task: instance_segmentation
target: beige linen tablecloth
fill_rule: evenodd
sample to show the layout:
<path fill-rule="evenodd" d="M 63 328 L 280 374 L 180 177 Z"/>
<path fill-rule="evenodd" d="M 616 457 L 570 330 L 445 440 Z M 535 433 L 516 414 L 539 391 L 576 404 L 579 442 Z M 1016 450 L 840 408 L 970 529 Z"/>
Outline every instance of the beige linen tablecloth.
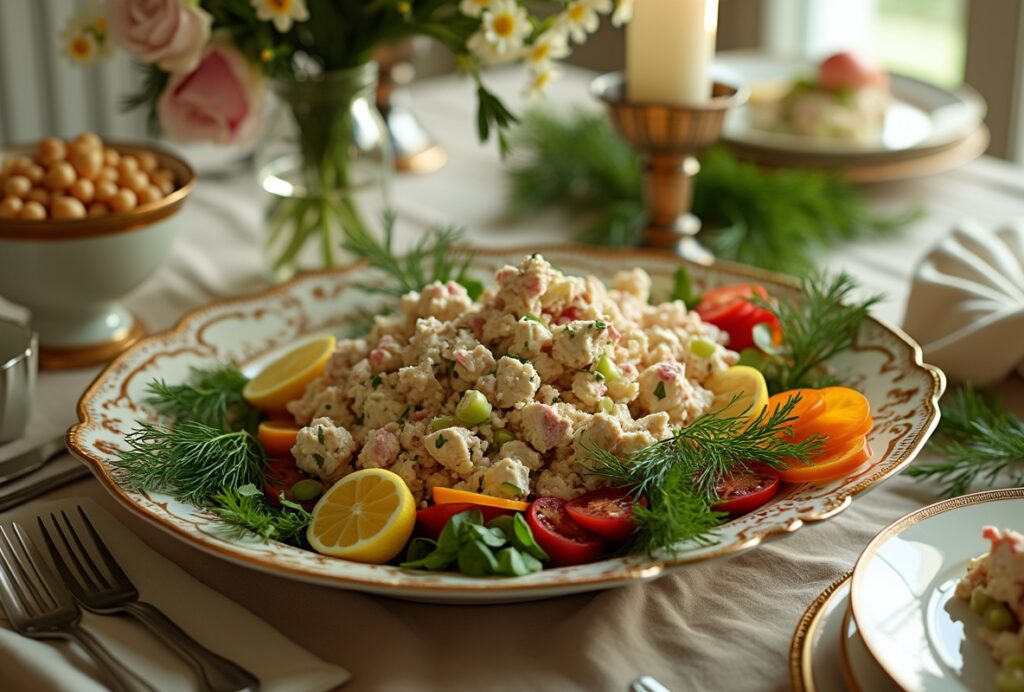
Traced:
<path fill-rule="evenodd" d="M 630 680 L 648 673 L 674 690 L 787 689 L 790 685 L 786 656 L 793 627 L 805 608 L 829 582 L 851 567 L 861 548 L 881 527 L 905 513 L 937 499 L 935 488 L 900 476 L 857 498 L 843 514 L 731 559 L 702 564 L 648 584 L 521 605 L 478 607 L 424 605 L 301 584 L 229 564 L 204 554 L 137 519 L 109 499 L 94 480 L 81 481 L 47 496 L 87 495 L 94 498 L 151 545 L 199 579 L 248 608 L 318 656 L 347 668 L 354 675 L 346 690 L 466 689 L 539 690 L 625 690 Z M 484 245 L 547 243 L 572 236 L 572 219 L 554 213 L 527 220 L 509 219 L 503 203 L 504 177 L 493 145 L 480 149 L 475 140 L 472 85 L 449 77 L 416 85 L 412 98 L 423 123 L 446 145 L 451 159 L 445 169 L 425 177 L 399 177 L 393 191 L 405 242 L 430 221 L 464 224 L 472 241 Z M 912 203 L 923 203 L 927 214 L 898 237 L 843 247 L 822 257 L 824 267 L 853 271 L 867 291 L 883 291 L 889 296 L 876 313 L 899 324 L 914 262 L 957 221 L 969 217 L 991 225 L 1024 215 L 1024 172 L 996 160 L 981 160 L 953 173 L 870 189 L 870 196 L 877 209 L 896 209 Z M 167 264 L 127 302 L 154 330 L 169 327 L 186 310 L 213 299 L 261 287 L 260 202 L 249 176 L 201 183 L 182 214 L 182 233 Z M 76 398 L 98 370 L 43 373 L 27 441 L 43 438 L 73 424 Z M 561 109 L 574 102 L 589 105 L 586 74 L 571 72 L 555 87 L 550 102 Z M 515 95 L 520 75 L 498 74 L 493 80 Z M 1024 387 L 1018 379 L 1003 386 L 1005 393 L 1018 398 Z"/>

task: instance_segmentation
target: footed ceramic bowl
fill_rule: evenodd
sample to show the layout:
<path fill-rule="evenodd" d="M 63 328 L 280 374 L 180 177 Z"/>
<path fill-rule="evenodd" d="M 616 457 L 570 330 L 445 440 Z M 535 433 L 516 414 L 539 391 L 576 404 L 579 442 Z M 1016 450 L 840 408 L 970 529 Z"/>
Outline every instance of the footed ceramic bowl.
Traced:
<path fill-rule="evenodd" d="M 44 220 L 0 219 L 0 296 L 31 310 L 31 326 L 39 335 L 41 368 L 79 367 L 108 361 L 146 334 L 143 324 L 118 303 L 162 265 L 176 232 L 176 216 L 195 184 L 195 174 L 185 162 L 157 147 L 114 143 L 107 144 L 121 153 L 136 155 L 148 150 L 156 156 L 159 166 L 174 173 L 176 189 L 159 201 L 141 205 L 130 212 L 73 220 Z M 28 152 L 28 147 L 0 150 L 0 157 Z"/>

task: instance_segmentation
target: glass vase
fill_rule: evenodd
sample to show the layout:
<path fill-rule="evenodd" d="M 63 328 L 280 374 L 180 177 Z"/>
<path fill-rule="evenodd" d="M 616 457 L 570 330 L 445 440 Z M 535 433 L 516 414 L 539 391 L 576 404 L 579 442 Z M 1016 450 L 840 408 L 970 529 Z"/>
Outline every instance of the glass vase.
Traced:
<path fill-rule="evenodd" d="M 265 254 L 271 280 L 285 281 L 299 271 L 333 266 L 344 260 L 341 244 L 347 235 L 365 232 L 378 221 L 388 202 L 388 184 L 392 169 L 392 157 L 386 127 L 374 101 L 378 67 L 373 62 L 349 69 L 332 71 L 304 79 L 275 80 L 270 84 L 278 104 L 257 159 L 260 185 L 267 196 Z"/>

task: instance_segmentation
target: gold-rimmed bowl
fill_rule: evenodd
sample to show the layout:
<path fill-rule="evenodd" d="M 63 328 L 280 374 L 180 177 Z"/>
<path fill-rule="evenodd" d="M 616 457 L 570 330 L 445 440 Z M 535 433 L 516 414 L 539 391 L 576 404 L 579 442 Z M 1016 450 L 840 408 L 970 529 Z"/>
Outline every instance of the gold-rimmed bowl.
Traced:
<path fill-rule="evenodd" d="M 176 217 L 195 185 L 195 174 L 186 162 L 159 147 L 148 144 L 110 142 L 106 145 L 122 154 L 139 155 L 148 152 L 156 157 L 158 166 L 173 173 L 175 189 L 160 200 L 139 206 L 128 212 L 80 219 L 44 220 L 0 219 L 0 296 L 31 310 L 31 325 L 39 335 L 41 368 L 79 367 L 108 361 L 143 336 L 146 331 L 140 319 L 129 312 L 118 302 L 154 273 L 166 257 L 177 230 Z M 30 154 L 32 146 L 0 147 L 0 158 Z"/>

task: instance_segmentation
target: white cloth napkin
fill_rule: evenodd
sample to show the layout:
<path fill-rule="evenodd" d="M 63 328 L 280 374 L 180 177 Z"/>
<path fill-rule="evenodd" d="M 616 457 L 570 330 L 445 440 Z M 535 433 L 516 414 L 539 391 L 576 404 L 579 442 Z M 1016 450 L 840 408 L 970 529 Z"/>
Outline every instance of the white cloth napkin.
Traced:
<path fill-rule="evenodd" d="M 337 688 L 350 678 L 348 671 L 324 662 L 282 635 L 260 618 L 200 582 L 150 548 L 91 499 L 75 498 L 20 507 L 0 516 L 4 520 L 14 520 L 30 531 L 45 554 L 36 524 L 36 516 L 82 504 L 107 545 L 140 592 L 140 597 L 156 606 L 203 645 L 248 669 L 261 680 L 261 690 L 297 692 L 312 692 Z M 12 631 L 0 610 L 0 688 L 10 692 L 22 690 L 65 690 L 79 692 L 105 689 L 103 678 L 86 655 L 73 644 L 28 639 Z M 194 690 L 199 688 L 192 670 L 135 620 L 121 616 L 99 616 L 84 612 L 83 624 L 120 660 L 158 690 Z"/>
<path fill-rule="evenodd" d="M 983 385 L 999 381 L 1015 371 L 1024 375 L 1024 231 L 1018 224 L 993 230 L 967 223 L 939 242 L 920 263 L 915 271 L 904 323 L 905 330 L 921 343 L 928 361 L 942 368 L 951 379 Z"/>

